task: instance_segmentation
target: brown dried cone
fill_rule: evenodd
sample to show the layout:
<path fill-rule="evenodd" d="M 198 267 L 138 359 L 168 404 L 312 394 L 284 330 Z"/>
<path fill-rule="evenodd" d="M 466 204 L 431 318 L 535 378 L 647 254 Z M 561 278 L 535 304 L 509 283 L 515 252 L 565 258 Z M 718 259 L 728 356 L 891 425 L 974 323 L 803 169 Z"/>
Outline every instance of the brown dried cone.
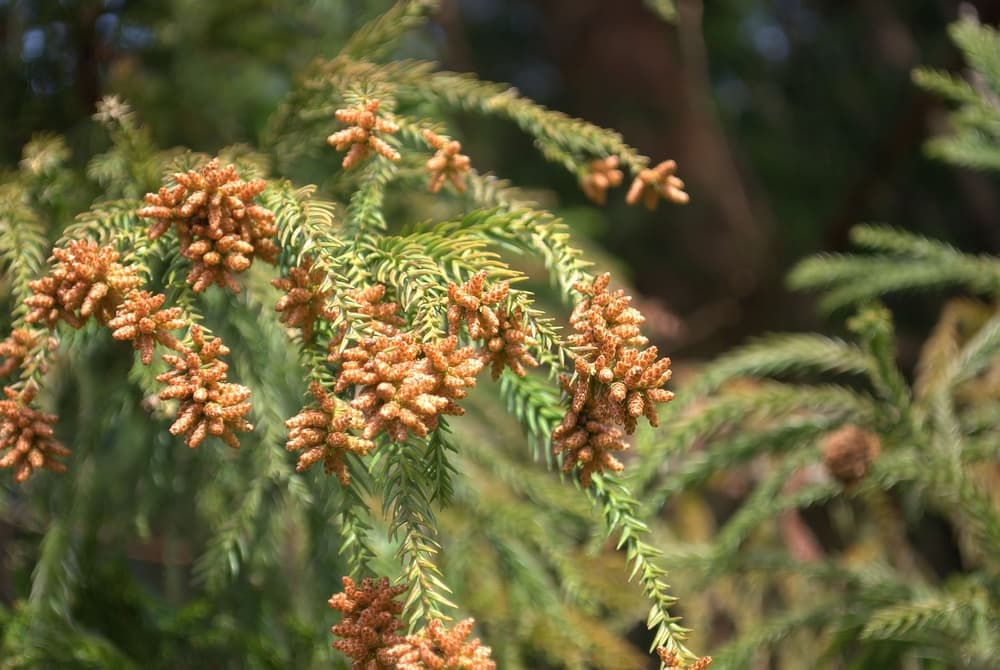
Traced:
<path fill-rule="evenodd" d="M 20 328 L 12 331 L 10 335 L 0 343 L 0 354 L 4 359 L 0 365 L 0 377 L 5 377 L 11 374 L 21 367 L 28 356 L 32 347 L 36 345 L 37 339 L 36 334 L 26 329 Z"/>
<path fill-rule="evenodd" d="M 592 201 L 601 206 L 605 206 L 607 199 L 607 190 L 618 186 L 622 183 L 624 176 L 619 168 L 619 159 L 615 156 L 608 157 L 591 161 L 586 172 L 580 178 L 581 187 L 587 197 Z"/>
<path fill-rule="evenodd" d="M 66 465 L 54 459 L 70 455 L 70 451 L 53 438 L 54 432 L 52 426 L 57 420 L 55 415 L 39 412 L 29 407 L 37 392 L 35 384 L 29 384 L 20 391 L 12 387 L 4 387 L 5 400 L 0 401 L 0 468 L 13 468 L 15 482 L 22 483 L 37 469 L 42 468 L 65 473 Z"/>
<path fill-rule="evenodd" d="M 163 187 L 156 193 L 145 194 L 147 206 L 138 210 L 138 216 L 155 220 L 149 231 L 150 238 L 157 239 L 173 224 L 176 228 L 182 255 L 194 263 L 186 279 L 196 293 L 202 291 L 214 283 L 239 293 L 240 288 L 233 275 L 248 269 L 255 257 L 272 264 L 277 261 L 279 250 L 274 239 L 277 229 L 273 213 L 252 201 L 267 187 L 261 178 L 243 182 L 232 165 L 219 166 L 218 159 L 213 159 L 199 171 L 194 170 L 174 175 L 177 185 L 170 189 Z"/>
<path fill-rule="evenodd" d="M 115 340 L 129 340 L 139 352 L 143 365 L 149 365 L 152 360 L 155 343 L 159 343 L 170 349 L 179 350 L 181 346 L 177 339 L 168 331 L 183 328 L 188 323 L 181 317 L 182 309 L 178 307 L 160 309 L 167 298 L 163 293 L 154 295 L 147 291 L 130 291 L 118 308 L 116 316 L 108 322 L 108 326 L 113 330 L 112 335 Z"/>
<path fill-rule="evenodd" d="M 461 149 L 461 142 L 450 140 L 431 131 L 425 129 L 422 134 L 430 146 L 436 150 L 435 155 L 427 161 L 426 166 L 430 174 L 428 188 L 431 193 L 438 193 L 447 179 L 460 192 L 464 192 L 466 188 L 464 177 L 470 170 L 470 160 L 468 156 L 460 153 Z"/>
<path fill-rule="evenodd" d="M 457 335 L 462 322 L 465 323 L 470 337 L 474 339 L 486 339 L 496 335 L 500 327 L 500 304 L 508 298 L 509 286 L 506 282 L 489 286 L 486 285 L 487 271 L 479 271 L 466 282 L 460 286 L 452 283 L 448 283 L 448 294 L 450 305 L 447 312 L 447 318 L 449 326 L 449 335 Z"/>
<path fill-rule="evenodd" d="M 504 311 L 499 313 L 499 325 L 498 332 L 486 342 L 486 346 L 483 355 L 484 362 L 490 365 L 491 371 L 491 376 L 494 381 L 498 380 L 504 368 L 509 366 L 520 378 L 526 375 L 525 367 L 536 367 L 540 364 L 528 351 L 526 347 L 537 345 L 536 341 L 528 334 L 523 324 L 523 315 L 519 310 L 509 315 Z"/>
<path fill-rule="evenodd" d="M 329 135 L 326 141 L 338 151 L 349 150 L 342 162 L 343 169 L 350 169 L 366 158 L 373 151 L 393 162 L 398 162 L 401 156 L 393 147 L 377 136 L 377 133 L 394 134 L 400 129 L 398 125 L 376 114 L 381 102 L 377 100 L 372 100 L 356 108 L 335 110 L 335 115 L 338 120 L 351 126 Z"/>
<path fill-rule="evenodd" d="M 326 393 L 316 381 L 310 385 L 310 390 L 318 404 L 304 408 L 300 413 L 285 422 L 289 432 L 286 449 L 290 451 L 302 451 L 296 468 L 300 473 L 322 460 L 326 474 L 335 474 L 342 485 L 347 486 L 350 481 L 350 474 L 343 455 L 348 452 L 363 456 L 376 446 L 373 441 L 352 435 L 349 431 L 361 430 L 364 426 L 363 414 L 344 401 L 331 394 Z"/>
<path fill-rule="evenodd" d="M 706 656 L 696 659 L 690 663 L 685 663 L 678 659 L 674 653 L 669 651 L 664 647 L 658 647 L 657 653 L 666 670 L 706 670 L 711 664 L 712 660 L 712 656 Z"/>
<path fill-rule="evenodd" d="M 642 200 L 646 207 L 651 210 L 655 209 L 661 197 L 677 204 L 686 204 L 689 200 L 689 196 L 684 190 L 684 182 L 674 175 L 677 168 L 676 162 L 672 160 L 667 160 L 654 167 L 641 170 L 634 180 L 626 196 L 626 202 L 631 206 Z"/>
<path fill-rule="evenodd" d="M 272 280 L 272 285 L 286 294 L 278 300 L 275 309 L 281 313 L 280 320 L 288 326 L 301 328 L 303 340 L 311 341 L 313 337 L 315 322 L 320 319 L 332 321 L 338 317 L 338 311 L 328 306 L 327 300 L 333 291 L 331 287 L 325 290 L 321 288 L 327 274 L 320 268 L 313 266 L 314 260 L 312 256 L 305 255 L 299 265 L 289 269 L 288 277 Z"/>
<path fill-rule="evenodd" d="M 250 390 L 242 385 L 225 382 L 228 364 L 218 360 L 218 356 L 227 355 L 229 351 L 218 338 L 206 339 L 200 326 L 194 325 L 190 331 L 197 351 L 184 347 L 178 355 L 166 354 L 162 357 L 174 369 L 157 376 L 156 380 L 167 385 L 159 395 L 160 400 L 181 399 L 181 405 L 176 419 L 169 429 L 172 435 L 184 434 L 186 443 L 191 448 L 196 447 L 209 435 L 220 438 L 233 448 L 239 448 L 240 442 L 233 431 L 251 431 L 254 427 L 243 417 L 251 410 Z"/>
<path fill-rule="evenodd" d="M 564 389 L 574 398 L 573 405 L 560 424 L 552 431 L 553 454 L 563 454 L 563 472 L 568 474 L 580 463 L 580 481 L 585 487 L 590 485 L 593 474 L 608 470 L 620 472 L 625 466 L 614 456 L 614 452 L 621 452 L 630 448 L 622 439 L 623 433 L 612 424 L 611 413 L 607 402 L 587 396 L 585 382 L 578 378 L 572 386 L 565 375 L 561 380 Z"/>
<path fill-rule="evenodd" d="M 400 670 L 495 670 L 496 664 L 491 658 L 491 648 L 482 645 L 478 638 L 466 641 L 473 628 L 474 620 L 470 618 L 460 622 L 449 631 L 438 619 L 432 620 L 426 628 L 417 634 L 406 636 L 405 640 L 390 651 L 397 660 L 394 667 Z"/>
<path fill-rule="evenodd" d="M 825 436 L 822 444 L 824 465 L 831 476 L 845 486 L 850 487 L 861 481 L 866 475 L 870 466 L 879 455 L 881 447 L 879 437 L 875 434 L 854 425 L 846 425 Z"/>
<path fill-rule="evenodd" d="M 40 323 L 52 329 L 60 319 L 79 329 L 92 314 L 102 324 L 106 324 L 114 315 L 125 294 L 142 283 L 135 269 L 118 263 L 120 255 L 112 246 L 100 247 L 96 242 L 85 240 L 72 240 L 63 248 L 55 248 L 52 255 L 55 263 L 51 273 L 28 283 L 34 294 L 25 299 L 25 304 L 30 308 L 25 320 L 29 323 Z"/>
<path fill-rule="evenodd" d="M 351 670 L 394 670 L 397 666 L 394 657 L 389 650 L 404 640 L 395 633 L 404 626 L 399 617 L 403 610 L 403 604 L 394 598 L 407 590 L 405 586 L 391 587 L 387 578 L 381 578 L 377 583 L 370 578 L 364 578 L 359 588 L 350 577 L 344 576 L 342 580 L 344 591 L 333 595 L 328 602 L 329 606 L 343 614 L 341 621 L 330 629 L 333 634 L 343 638 L 334 642 L 333 646 L 355 661 L 351 664 Z"/>
<path fill-rule="evenodd" d="M 655 405 L 673 400 L 673 393 L 661 388 L 671 377 L 670 358 L 657 358 L 658 351 L 655 345 L 641 350 L 648 342 L 639 329 L 645 318 L 637 310 L 629 306 L 632 299 L 621 290 L 607 291 L 611 275 L 605 273 L 595 278 L 592 284 L 578 282 L 573 288 L 587 297 L 575 307 L 570 322 L 576 333 L 566 339 L 578 352 L 574 362 L 579 384 L 589 393 L 590 377 L 597 381 L 593 392 L 599 402 L 607 407 L 611 419 L 631 434 L 636 429 L 638 417 L 645 415 L 653 427 L 659 424 Z M 575 394 L 585 392 L 576 387 Z"/>
<path fill-rule="evenodd" d="M 361 386 L 350 406 L 362 412 L 364 419 L 363 437 L 370 440 L 384 431 L 392 441 L 405 441 L 410 433 L 422 438 L 437 428 L 440 414 L 460 415 L 465 413 L 455 401 L 466 396 L 483 364 L 471 347 L 457 348 L 457 337 L 448 337 L 436 342 L 419 344 L 412 333 L 400 333 L 392 336 L 382 335 L 366 338 L 357 345 L 344 351 L 341 356 L 343 363 L 334 391 L 339 394 L 352 386 Z"/>

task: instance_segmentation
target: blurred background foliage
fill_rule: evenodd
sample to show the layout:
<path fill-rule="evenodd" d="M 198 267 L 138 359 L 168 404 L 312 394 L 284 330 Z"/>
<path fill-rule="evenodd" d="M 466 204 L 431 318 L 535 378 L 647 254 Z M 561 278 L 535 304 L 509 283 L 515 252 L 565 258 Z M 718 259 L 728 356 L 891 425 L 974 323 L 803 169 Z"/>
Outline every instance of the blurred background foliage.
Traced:
<path fill-rule="evenodd" d="M 627 141 L 655 159 L 677 158 L 693 202 L 686 208 L 648 212 L 615 199 L 602 211 L 586 202 L 573 176 L 537 158 L 528 138 L 511 125 L 472 117 L 459 119 L 455 130 L 478 167 L 511 179 L 559 214 L 638 287 L 653 339 L 675 358 L 683 391 L 685 371 L 762 331 L 814 329 L 842 331 L 842 323 L 820 321 L 811 296 L 787 292 L 783 279 L 794 262 L 813 252 L 846 250 L 849 230 L 858 221 L 883 221 L 981 253 L 1000 253 L 1000 197 L 995 176 L 922 159 L 926 139 L 946 130 L 947 103 L 911 84 L 911 72 L 918 64 L 958 72 L 965 63 L 944 29 L 959 13 L 959 3 L 948 0 L 773 0 L 678 0 L 675 24 L 664 23 L 642 0 L 449 0 L 428 26 L 404 40 L 398 55 L 439 59 L 444 67 L 510 83 L 542 104 L 621 131 Z M 81 169 L 87 157 L 107 149 L 108 138 L 90 118 L 99 97 L 114 92 L 128 99 L 161 148 L 183 144 L 208 153 L 238 142 L 258 143 L 271 113 L 292 87 L 296 73 L 314 58 L 334 56 L 352 29 L 389 5 L 381 0 L 0 0 L 0 169 L 15 169 L 32 134 L 45 131 L 65 136 L 70 164 Z M 295 593 L 288 612 L 241 612 L 246 620 L 219 621 L 216 603 L 193 599 L 185 609 L 150 612 L 139 595 L 133 562 L 75 566 L 84 579 L 76 619 L 106 632 L 128 623 L 130 633 L 102 656 L 102 643 L 85 644 L 89 658 L 74 657 L 79 667 L 130 667 L 119 655 L 143 646 L 176 663 L 226 663 L 226 648 L 253 649 L 256 625 L 282 631 L 284 656 L 259 667 L 309 667 L 316 654 L 314 611 Z M 705 538 L 748 497 L 748 476 L 730 477 L 701 497 L 681 497 L 666 510 L 677 535 L 689 541 Z M 927 335 L 949 294 L 923 299 L 885 298 L 895 317 L 895 357 L 903 376 L 911 377 Z M 759 582 L 733 582 L 723 607 L 692 599 L 688 620 L 705 640 L 720 643 L 741 623 L 713 613 L 741 608 L 740 588 L 758 603 L 774 598 Z M 953 525 L 937 514 L 909 519 L 916 540 L 942 546 L 933 556 L 934 570 L 945 579 L 964 567 Z M 503 604 L 501 626 L 514 625 L 531 592 L 503 594 L 493 586 L 455 594 L 474 611 Z M 476 519 L 446 512 L 439 521 L 450 534 L 471 539 L 450 569 L 488 587 L 482 566 L 467 559 L 484 550 L 464 528 Z M 95 198 L 94 185 L 63 172 L 53 215 L 71 216 Z M 600 601 L 592 610 L 641 639 L 643 628 L 626 593 L 621 602 Z M 185 591 L 177 565 L 189 564 L 188 547 L 175 545 L 136 560 L 162 564 L 170 588 Z M 836 536 L 830 523 L 844 523 L 844 508 L 821 508 L 802 520 L 822 542 Z M 24 589 L 28 574 L 0 572 L 0 601 L 9 606 Z M 640 654 L 593 637 L 609 668 L 617 657 L 639 668 Z M 7 558 L 26 565 L 12 527 L 0 522 L 0 544 Z M 494 402 L 483 399 L 469 411 L 482 425 L 501 421 Z M 985 23 L 1000 22 L 1000 5 L 983 0 L 971 3 Z M 561 510 L 578 527 L 568 546 L 586 534 L 586 510 Z M 455 499 L 475 509 L 478 491 L 458 488 Z M 470 452 L 468 470 L 496 468 L 487 458 Z M 781 587 L 813 598 L 808 579 Z M 508 517 L 529 513 L 513 490 Z M 68 385 L 94 384 L 87 371 L 77 370 Z M 118 427 L 162 440 L 143 423 Z M 598 562 L 621 560 L 598 554 L 588 575 L 601 575 Z M 252 332 L 254 323 L 235 321 L 232 332 Z M 492 564 L 519 566 L 511 556 L 495 556 Z M 528 655 L 528 668 L 556 660 Z M 309 573 L 329 592 L 336 581 Z M 592 620 L 575 623 L 596 637 Z M 173 521 L 183 528 L 184 504 Z M 127 497 L 104 502 L 126 505 Z"/>

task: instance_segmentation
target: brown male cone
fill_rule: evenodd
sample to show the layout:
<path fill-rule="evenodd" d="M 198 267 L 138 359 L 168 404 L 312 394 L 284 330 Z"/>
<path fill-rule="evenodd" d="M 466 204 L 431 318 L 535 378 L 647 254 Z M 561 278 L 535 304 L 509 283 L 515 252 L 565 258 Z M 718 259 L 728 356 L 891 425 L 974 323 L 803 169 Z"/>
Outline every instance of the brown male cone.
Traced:
<path fill-rule="evenodd" d="M 249 268 L 255 258 L 274 264 L 280 251 L 274 239 L 277 229 L 273 213 L 252 201 L 267 187 L 261 178 L 243 182 L 232 165 L 220 166 L 218 159 L 213 159 L 200 170 L 192 170 L 174 175 L 177 185 L 172 188 L 163 187 L 156 193 L 149 193 L 145 195 L 146 206 L 137 211 L 139 217 L 155 219 L 148 236 L 153 239 L 160 237 L 173 225 L 176 230 L 182 255 L 193 262 L 186 279 L 195 292 L 203 291 L 213 284 L 227 287 L 236 293 L 241 290 L 233 275 Z"/>

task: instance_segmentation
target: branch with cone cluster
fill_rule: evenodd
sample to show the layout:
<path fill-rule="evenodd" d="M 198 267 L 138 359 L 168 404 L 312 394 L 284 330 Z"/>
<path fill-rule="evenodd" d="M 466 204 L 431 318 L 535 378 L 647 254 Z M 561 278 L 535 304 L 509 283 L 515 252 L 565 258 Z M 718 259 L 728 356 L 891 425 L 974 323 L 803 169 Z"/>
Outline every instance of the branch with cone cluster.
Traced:
<path fill-rule="evenodd" d="M 404 627 L 399 617 L 404 605 L 395 598 L 407 589 L 389 586 L 389 580 L 383 577 L 377 582 L 371 578 L 365 578 L 359 587 L 350 577 L 343 577 L 344 590 L 330 597 L 329 606 L 343 614 L 341 622 L 332 627 L 331 632 L 340 638 L 332 645 L 353 659 L 352 670 L 496 670 L 496 664 L 491 657 L 491 648 L 482 645 L 478 638 L 467 640 L 475 622 L 471 619 L 466 619 L 448 630 L 439 619 L 433 620 L 424 628 L 411 635 L 400 636 L 396 633 Z"/>
<path fill-rule="evenodd" d="M 380 134 L 391 135 L 399 132 L 399 125 L 377 114 L 381 101 L 371 100 L 356 108 L 336 110 L 335 115 L 340 122 L 350 124 L 348 128 L 333 133 L 327 139 L 327 143 L 339 151 L 348 151 L 341 164 L 346 171 L 356 166 L 373 152 L 393 162 L 398 162 L 401 158 L 400 153 L 378 135 Z"/>
<path fill-rule="evenodd" d="M 532 304 L 530 293 L 510 287 L 519 276 L 479 239 L 470 243 L 468 256 L 446 249 L 439 257 L 427 252 L 429 274 L 441 263 L 433 300 L 404 286 L 395 274 L 365 265 L 364 246 L 388 227 L 359 226 L 355 236 L 332 252 L 322 235 L 337 235 L 332 206 L 325 230 L 303 225 L 308 194 L 295 201 L 302 207 L 294 217 L 272 205 L 275 186 L 224 160 L 205 157 L 172 174 L 140 204 L 117 205 L 123 217 L 104 231 L 96 214 L 53 250 L 48 268 L 24 278 L 24 319 L 0 345 L 0 377 L 21 372 L 22 380 L 3 387 L 6 399 L 0 400 L 0 468 L 10 468 L 19 483 L 41 469 L 64 472 L 70 451 L 55 438 L 56 416 L 35 407 L 40 351 L 54 349 L 60 327 L 82 329 L 93 319 L 98 331 L 132 347 L 137 362 L 151 367 L 158 355 L 165 367 L 146 373 L 157 382 L 157 397 L 175 412 L 167 430 L 193 449 L 213 437 L 235 449 L 253 428 L 251 389 L 229 379 L 229 346 L 200 321 L 196 294 L 248 293 L 256 301 L 261 276 L 277 291 L 275 320 L 301 335 L 296 340 L 311 368 L 308 404 L 285 422 L 287 451 L 296 453 L 299 473 L 318 463 L 346 489 L 356 488 L 351 467 L 379 461 L 380 449 L 402 450 L 444 439 L 444 417 L 464 414 L 463 402 L 487 367 L 493 380 L 527 378 L 530 369 L 545 366 L 560 377 L 569 405 L 561 423 L 551 431 L 551 444 L 566 471 L 590 487 L 596 474 L 624 469 L 615 454 L 624 451 L 640 416 L 657 425 L 656 405 L 671 400 L 669 362 L 638 331 L 644 319 L 622 291 L 609 291 L 609 274 L 574 284 L 580 299 L 569 322 L 574 333 L 564 340 Z M 427 190 L 442 197 L 477 197 L 478 178 L 460 142 L 389 111 L 396 103 L 368 97 L 334 112 L 342 126 L 327 137 L 346 171 L 368 160 L 363 197 L 350 199 L 348 218 L 381 217 L 382 189 L 395 178 L 401 153 L 414 144 L 420 152 L 406 158 L 427 176 Z M 395 600 L 407 587 L 344 577 L 344 590 L 328 602 L 344 616 L 332 631 L 341 638 L 334 644 L 360 668 L 495 670 L 490 649 L 471 637 L 471 618 L 448 627 L 432 616 L 409 618 L 427 625 L 410 635 L 401 635 L 403 607 Z M 633 155 L 609 155 L 590 162 L 580 181 L 585 194 L 600 205 L 623 180 L 622 163 L 634 172 L 647 163 Z M 627 201 L 686 200 L 672 160 L 638 173 Z M 421 542 L 420 525 L 433 526 L 433 515 L 411 514 L 414 535 L 403 542 Z M 262 263 L 281 268 L 279 276 L 258 275 Z M 587 273 L 579 271 L 566 280 L 566 286 Z M 129 229 L 129 238 L 109 232 Z M 419 309 L 427 317 L 414 326 Z"/>
<path fill-rule="evenodd" d="M 659 424 L 655 405 L 673 400 L 673 393 L 661 387 L 671 378 L 670 358 L 658 358 L 658 351 L 639 331 L 644 318 L 639 311 L 629 305 L 632 299 L 621 290 L 609 292 L 610 274 L 602 274 L 591 283 L 578 282 L 573 288 L 585 297 L 574 310 L 569 323 L 576 332 L 567 339 L 574 348 L 575 377 L 561 376 L 561 384 L 571 400 L 570 407 L 562 422 L 553 432 L 554 453 L 564 454 L 563 469 L 568 473 L 581 464 L 581 481 L 589 487 L 592 475 L 606 470 L 621 471 L 625 467 L 612 453 L 627 450 L 620 425 L 628 435 L 636 430 L 638 417 L 645 416 L 653 427 Z"/>

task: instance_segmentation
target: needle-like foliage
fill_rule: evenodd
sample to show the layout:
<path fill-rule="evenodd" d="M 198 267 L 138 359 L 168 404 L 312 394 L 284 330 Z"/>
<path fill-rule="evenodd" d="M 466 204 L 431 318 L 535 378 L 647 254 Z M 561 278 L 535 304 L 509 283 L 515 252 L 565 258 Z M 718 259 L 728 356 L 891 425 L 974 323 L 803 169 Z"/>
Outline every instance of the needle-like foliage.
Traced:
<path fill-rule="evenodd" d="M 863 225 L 851 231 L 857 252 L 808 258 L 791 271 L 790 284 L 797 289 L 822 289 L 821 308 L 847 317 L 844 337 L 803 334 L 769 334 L 711 362 L 681 392 L 660 435 L 643 448 L 647 456 L 631 481 L 651 510 L 701 518 L 715 532 L 695 534 L 667 550 L 668 563 L 710 587 L 705 598 L 685 598 L 700 620 L 725 620 L 733 630 L 726 643 L 715 649 L 713 668 L 821 666 L 835 668 L 985 668 L 995 666 L 1000 640 L 1000 561 L 1000 511 L 996 463 L 1000 446 L 1000 258 L 967 254 L 946 244 L 888 226 Z M 916 81 L 960 103 L 951 134 L 932 142 L 930 152 L 957 164 L 996 168 L 1000 42 L 995 31 L 967 18 L 952 26 L 951 33 L 973 68 L 966 80 L 920 70 Z M 949 290 L 937 323 L 925 336 L 912 368 L 902 368 L 894 321 L 880 297 Z M 934 523 L 943 526 L 958 555 L 950 567 L 940 559 L 942 542 L 925 539 Z M 712 516 L 704 507 L 702 500 L 730 500 L 733 512 Z"/>
<path fill-rule="evenodd" d="M 5 400 L 0 403 L 0 468 L 10 469 L 0 508 L 25 536 L 12 560 L 24 576 L 27 598 L 0 618 L 0 667 L 294 667 L 507 668 L 550 667 L 641 668 L 650 659 L 622 636 L 643 613 L 665 663 L 705 666 L 688 647 L 642 507 L 616 473 L 625 466 L 609 452 L 625 450 L 640 418 L 657 423 L 657 406 L 671 400 L 669 362 L 641 336 L 642 316 L 606 274 L 594 276 L 565 223 L 530 203 L 463 153 L 454 119 L 459 112 L 504 119 L 532 136 L 542 156 L 566 168 L 603 199 L 628 176 L 646 204 L 687 201 L 673 160 L 654 166 L 616 133 L 540 106 L 508 86 L 439 70 L 433 62 L 392 59 L 399 41 L 426 19 L 435 2 L 403 0 L 356 31 L 333 58 L 314 60 L 273 113 L 260 147 L 228 146 L 211 155 L 156 145 L 153 132 L 121 98 L 105 97 L 94 115 L 110 145 L 95 156 L 73 157 L 60 137 L 42 135 L 26 147 L 21 167 L 0 183 L 0 251 L 11 334 L 2 344 Z M 571 315 L 571 337 L 525 287 L 525 267 L 542 268 Z M 590 180 L 593 163 L 614 167 L 615 179 Z"/>

